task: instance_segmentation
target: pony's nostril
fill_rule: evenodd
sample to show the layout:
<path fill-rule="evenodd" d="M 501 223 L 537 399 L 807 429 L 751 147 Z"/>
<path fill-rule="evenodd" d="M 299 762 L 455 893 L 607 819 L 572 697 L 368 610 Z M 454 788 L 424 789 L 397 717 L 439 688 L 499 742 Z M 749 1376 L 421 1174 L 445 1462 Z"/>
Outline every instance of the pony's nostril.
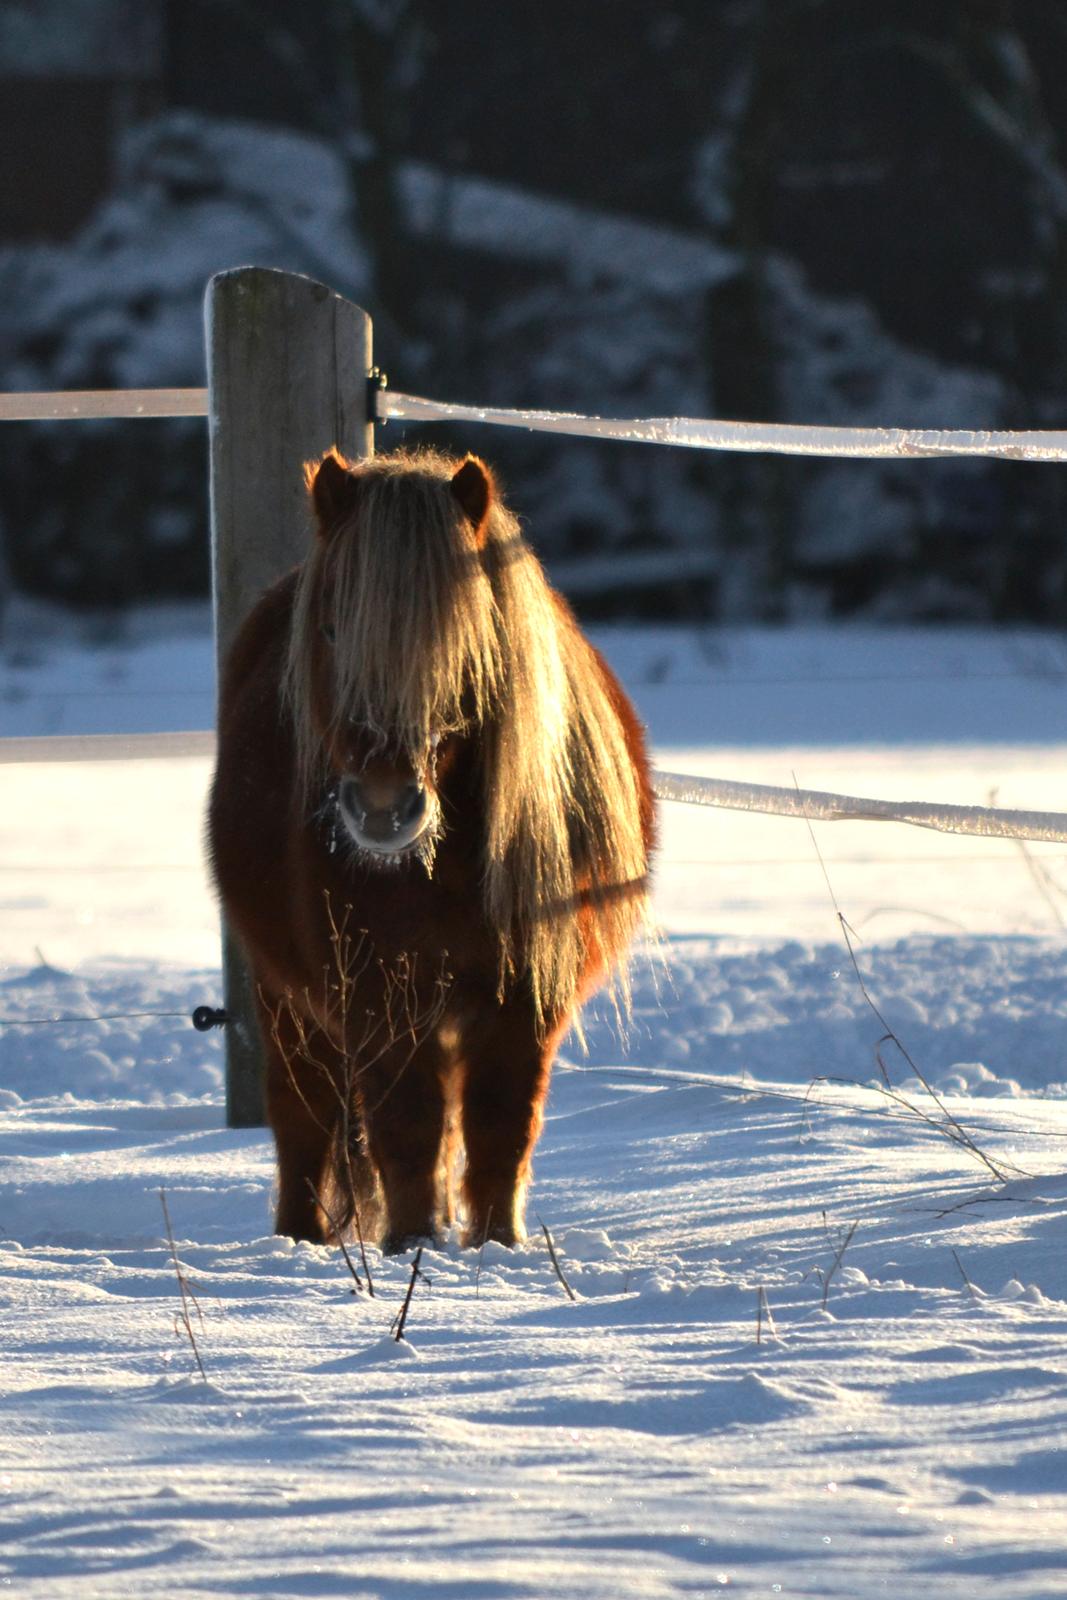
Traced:
<path fill-rule="evenodd" d="M 350 828 L 360 841 L 371 847 L 406 848 L 419 834 L 429 810 L 426 790 L 418 783 L 405 784 L 398 788 L 384 790 L 350 776 L 341 780 L 338 792 L 340 808 Z"/>
<path fill-rule="evenodd" d="M 413 784 L 406 787 L 401 796 L 396 809 L 396 813 L 401 825 L 407 826 L 419 819 L 425 810 L 426 802 L 426 791 L 420 784 Z"/>
<path fill-rule="evenodd" d="M 342 808 L 354 819 L 359 821 L 366 815 L 367 807 L 360 786 L 354 778 L 346 778 L 341 781 L 339 792 L 339 798 Z"/>

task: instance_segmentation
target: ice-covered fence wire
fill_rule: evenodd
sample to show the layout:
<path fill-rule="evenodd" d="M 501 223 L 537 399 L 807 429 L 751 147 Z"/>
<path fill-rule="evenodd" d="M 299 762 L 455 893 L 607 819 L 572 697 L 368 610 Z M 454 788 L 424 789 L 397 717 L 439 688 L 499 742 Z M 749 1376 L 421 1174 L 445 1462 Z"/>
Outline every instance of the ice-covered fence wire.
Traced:
<path fill-rule="evenodd" d="M 887 801 L 819 791 L 741 783 L 692 775 L 655 771 L 652 778 L 657 797 L 666 801 L 796 817 L 812 821 L 885 821 L 905 823 L 947 833 L 1067 844 L 1067 814 L 907 801 Z M 214 756 L 215 735 L 209 730 L 183 733 L 131 735 L 73 735 L 0 740 L 0 762 L 34 763 L 61 760 L 142 760 Z"/>
<path fill-rule="evenodd" d="M 1067 430 L 1015 431 L 858 428 L 824 425 L 753 423 L 679 417 L 617 419 L 541 410 L 469 406 L 381 389 L 375 392 L 376 420 L 478 423 L 566 435 L 724 451 L 836 457 L 909 459 L 966 456 L 1041 462 L 1067 461 Z M 97 391 L 0 393 L 0 421 L 207 416 L 206 388 Z"/>
<path fill-rule="evenodd" d="M 741 783 L 691 775 L 655 771 L 652 784 L 659 800 L 797 817 L 810 821 L 885 821 L 911 824 L 941 832 L 1054 843 L 1067 842 L 1067 814 L 907 801 L 885 801 L 810 790 Z"/>
<path fill-rule="evenodd" d="M 0 392 L 0 421 L 71 420 L 99 420 L 133 418 L 159 418 L 207 415 L 207 388 L 161 388 L 147 389 L 50 392 Z"/>
<path fill-rule="evenodd" d="M 215 757 L 215 733 L 209 730 L 188 731 L 135 734 L 82 734 L 31 736 L 0 738 L 0 764 L 32 765 L 51 762 L 179 759 Z"/>
<path fill-rule="evenodd" d="M 678 417 L 616 419 L 548 411 L 482 407 L 440 402 L 385 389 L 376 392 L 377 420 L 479 423 L 566 435 L 723 451 L 862 458 L 920 458 L 966 456 L 1045 462 L 1067 461 L 1067 431 L 1006 432 L 752 423 Z"/>

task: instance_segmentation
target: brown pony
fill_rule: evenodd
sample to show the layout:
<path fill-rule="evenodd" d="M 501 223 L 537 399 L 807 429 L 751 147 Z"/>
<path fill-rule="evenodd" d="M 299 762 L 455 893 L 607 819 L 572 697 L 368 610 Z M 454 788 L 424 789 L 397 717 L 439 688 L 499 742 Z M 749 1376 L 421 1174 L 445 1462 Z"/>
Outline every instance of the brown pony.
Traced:
<path fill-rule="evenodd" d="M 320 1243 L 355 1223 L 392 1253 L 439 1234 L 453 1219 L 451 1168 L 462 1141 L 464 1244 L 522 1239 L 525 1192 L 554 1053 L 584 997 L 620 967 L 645 910 L 654 813 L 641 728 L 619 684 L 547 580 L 483 463 L 418 451 L 347 462 L 333 451 L 307 471 L 317 531 L 305 563 L 266 593 L 243 624 L 224 671 L 209 829 L 214 872 L 228 921 L 242 943 L 260 999 L 268 1109 L 280 1169 L 276 1231 Z"/>

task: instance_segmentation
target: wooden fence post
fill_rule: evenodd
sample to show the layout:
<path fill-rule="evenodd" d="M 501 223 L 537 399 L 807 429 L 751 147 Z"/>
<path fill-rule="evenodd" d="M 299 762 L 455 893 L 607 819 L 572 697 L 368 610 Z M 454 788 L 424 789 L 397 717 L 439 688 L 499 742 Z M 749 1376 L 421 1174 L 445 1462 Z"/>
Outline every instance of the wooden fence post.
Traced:
<path fill-rule="evenodd" d="M 373 454 L 373 419 L 368 414 L 368 375 L 371 369 L 371 321 L 364 311 L 308 277 L 263 268 L 241 268 L 214 276 L 208 285 L 205 308 L 209 397 L 211 523 L 216 654 L 219 668 L 243 618 L 265 589 L 304 558 L 310 527 L 302 465 L 334 444 L 350 458 Z M 227 1125 L 260 1126 L 264 1120 L 262 1056 L 250 978 L 241 950 L 223 925 L 224 1001 L 227 1013 Z"/>

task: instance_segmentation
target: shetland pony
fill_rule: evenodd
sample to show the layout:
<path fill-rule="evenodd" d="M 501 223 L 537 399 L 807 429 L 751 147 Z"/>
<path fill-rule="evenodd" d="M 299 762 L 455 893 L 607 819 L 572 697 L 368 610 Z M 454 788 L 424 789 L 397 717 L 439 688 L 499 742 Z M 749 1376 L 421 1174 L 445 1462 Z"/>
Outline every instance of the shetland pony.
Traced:
<path fill-rule="evenodd" d="M 208 840 L 224 913 L 243 947 L 257 992 L 266 1063 L 266 1101 L 278 1157 L 277 1233 L 322 1243 L 355 1225 L 390 1253 L 438 1236 L 455 1219 L 452 1172 L 462 1145 L 463 1243 L 521 1241 L 525 1195 L 554 1053 L 583 999 L 620 968 L 644 912 L 655 816 L 641 728 L 619 684 L 552 589 L 482 461 L 403 452 L 350 463 L 332 451 L 306 471 L 316 528 L 306 562 L 263 595 L 239 633 L 223 673 Z"/>

